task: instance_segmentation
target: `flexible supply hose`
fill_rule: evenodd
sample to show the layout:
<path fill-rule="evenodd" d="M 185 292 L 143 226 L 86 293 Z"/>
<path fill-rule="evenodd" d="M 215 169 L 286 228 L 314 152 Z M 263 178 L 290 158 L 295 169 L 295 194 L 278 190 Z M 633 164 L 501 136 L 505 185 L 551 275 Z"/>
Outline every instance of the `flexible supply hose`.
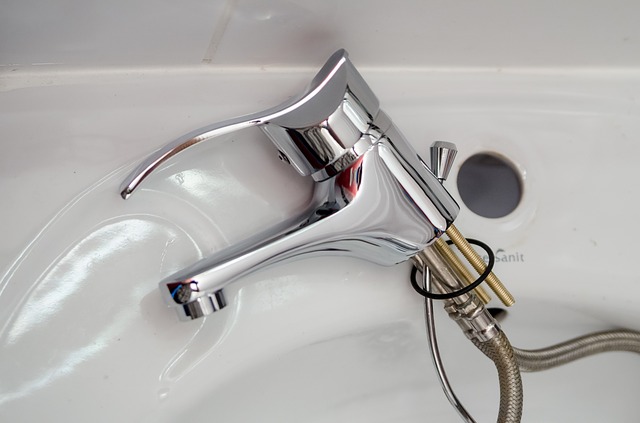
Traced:
<path fill-rule="evenodd" d="M 466 334 L 473 333 L 472 341 L 479 349 L 495 363 L 498 372 L 500 391 L 500 407 L 497 423 L 520 423 L 523 403 L 522 383 L 519 369 L 510 344 L 506 336 L 497 326 L 495 321 L 491 315 L 484 307 L 482 302 L 477 300 L 472 294 L 460 293 L 459 297 L 466 296 L 467 300 L 460 303 L 450 299 L 445 304 L 445 309 L 452 319 L 457 322 Z M 476 422 L 459 401 L 449 383 L 440 358 L 436 337 L 432 300 L 430 291 L 432 279 L 442 290 L 443 279 L 449 282 L 454 290 L 458 288 L 458 284 L 464 286 L 454 275 L 443 271 L 449 268 L 446 262 L 437 249 L 426 249 L 422 253 L 421 260 L 413 269 L 411 278 L 414 288 L 419 287 L 428 292 L 429 296 L 425 296 L 425 318 L 431 355 L 445 395 L 464 421 L 471 423 Z M 417 269 L 421 270 L 422 280 L 420 284 L 417 278 Z M 438 272 L 432 276 L 432 271 Z"/>
<path fill-rule="evenodd" d="M 500 388 L 500 408 L 497 423 L 520 423 L 523 403 L 522 384 L 519 371 L 528 372 L 540 371 L 556 367 L 586 357 L 604 352 L 623 351 L 640 353 L 640 332 L 622 329 L 594 333 L 563 342 L 559 344 L 536 350 L 525 350 L 512 347 L 503 332 L 486 342 L 472 341 L 481 351 L 495 363 L 498 373 Z"/>
<path fill-rule="evenodd" d="M 450 304 L 444 307 L 452 318 L 457 321 L 465 333 L 469 332 L 476 335 L 470 337 L 475 346 L 493 361 L 498 373 L 500 389 L 500 405 L 497 423 L 521 423 L 523 400 L 522 382 L 520 372 L 531 372 L 549 369 L 595 354 L 611 351 L 624 351 L 640 353 L 640 332 L 631 330 L 616 330 L 593 333 L 542 349 L 528 350 L 513 348 L 505 334 L 498 328 L 496 333 L 496 327 L 481 316 L 487 315 L 493 321 L 480 302 L 482 313 L 475 313 L 478 308 L 461 307 L 449 299 Z M 425 295 L 426 319 L 430 349 L 444 392 L 451 403 L 465 421 L 471 423 L 475 421 L 458 400 L 449 384 L 439 356 L 433 319 L 431 293 Z M 430 254 L 415 268 L 422 267 L 422 290 L 430 291 L 430 275 L 429 268 L 439 269 L 438 255 Z M 412 272 L 412 283 L 418 286 L 416 274 Z M 447 276 L 441 272 L 440 278 Z M 457 297 L 469 294 L 461 293 Z M 425 250 L 425 254 L 433 251 Z M 494 330 L 493 334 L 488 329 Z"/>
<path fill-rule="evenodd" d="M 477 339 L 471 340 L 483 353 L 493 361 L 496 367 L 498 374 L 500 390 L 500 405 L 497 423 L 520 423 L 522 414 L 523 400 L 523 391 L 520 373 L 510 342 L 501 330 L 498 335 L 485 342 L 481 342 Z"/>
<path fill-rule="evenodd" d="M 450 384 L 440 355 L 436 332 L 435 319 L 433 308 L 433 299 L 425 297 L 425 318 L 427 337 L 432 360 L 441 384 L 444 394 L 463 420 L 467 423 L 477 423 L 464 407 L 457 397 Z M 431 280 L 429 268 L 425 266 L 422 269 L 422 285 L 425 290 L 431 291 Z"/>
<path fill-rule="evenodd" d="M 603 352 L 618 351 L 624 351 L 640 353 L 640 332 L 629 330 L 611 330 L 586 335 L 550 347 L 534 350 L 526 350 L 513 348 L 514 354 L 521 371 L 526 372 L 534 372 L 548 369 L 565 364 L 578 359 Z"/>

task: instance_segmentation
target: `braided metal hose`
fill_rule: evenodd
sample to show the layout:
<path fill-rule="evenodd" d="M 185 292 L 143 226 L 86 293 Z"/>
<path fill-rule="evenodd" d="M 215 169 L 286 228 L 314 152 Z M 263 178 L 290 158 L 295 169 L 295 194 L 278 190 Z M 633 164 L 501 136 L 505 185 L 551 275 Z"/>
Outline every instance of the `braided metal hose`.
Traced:
<path fill-rule="evenodd" d="M 593 333 L 542 349 L 528 350 L 513 348 L 506 336 L 499 328 L 493 317 L 487 311 L 481 301 L 470 292 L 445 300 L 445 310 L 454 321 L 456 321 L 465 334 L 484 354 L 494 362 L 498 373 L 500 388 L 500 405 L 497 423 L 520 423 L 522 415 L 523 401 L 523 390 L 520 372 L 534 372 L 556 367 L 587 356 L 610 351 L 627 351 L 640 353 L 640 332 L 631 330 L 616 330 Z M 433 272 L 433 280 L 436 291 L 445 292 L 454 291 L 464 285 L 460 281 L 461 277 L 447 260 L 447 256 L 438 248 L 427 248 L 416 257 L 416 267 L 422 269 L 423 287 L 429 292 L 429 271 Z M 427 328 L 429 331 L 430 347 L 436 368 L 447 397 L 463 419 L 468 422 L 475 422 L 456 397 L 447 379 L 439 357 L 433 324 L 433 314 L 427 311 Z M 431 308 L 431 298 L 427 297 L 427 310 Z"/>
<path fill-rule="evenodd" d="M 472 339 L 473 344 L 495 363 L 498 374 L 500 389 L 500 406 L 497 423 L 520 423 L 522 414 L 523 402 L 523 393 L 522 382 L 519 368 L 509 341 L 504 333 L 501 330 L 497 335 L 488 341 L 482 342 L 477 339 Z"/>
<path fill-rule="evenodd" d="M 510 343 L 482 302 L 473 293 L 467 293 L 445 300 L 445 311 L 460 327 L 466 336 L 488 357 L 496 364 L 500 385 L 500 407 L 497 423 L 520 423 L 523 403 L 522 383 L 518 366 Z M 445 255 L 436 248 L 426 248 L 416 258 L 416 268 L 422 271 L 422 287 L 428 290 L 433 282 L 434 288 L 441 292 L 450 292 L 465 286 L 461 279 L 449 265 Z M 425 304 L 427 329 L 431 354 L 447 398 L 466 422 L 475 422 L 459 401 L 450 387 L 440 360 L 435 335 L 431 299 L 427 297 Z"/>
<path fill-rule="evenodd" d="M 563 342 L 553 346 L 535 350 L 526 350 L 513 348 L 514 354 L 521 371 L 526 372 L 534 372 L 548 369 L 565 364 L 578 359 L 603 352 L 618 351 L 624 351 L 640 353 L 640 332 L 631 330 L 612 330 L 594 333 Z"/>

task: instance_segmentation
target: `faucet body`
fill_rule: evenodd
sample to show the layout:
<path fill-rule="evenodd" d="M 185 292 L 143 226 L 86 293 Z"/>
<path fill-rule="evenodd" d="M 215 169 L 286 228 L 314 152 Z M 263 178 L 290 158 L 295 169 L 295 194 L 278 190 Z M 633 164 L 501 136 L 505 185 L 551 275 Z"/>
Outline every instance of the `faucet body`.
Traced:
<path fill-rule="evenodd" d="M 226 306 L 223 287 L 243 276 L 270 265 L 315 254 L 339 254 L 357 257 L 382 265 L 392 265 L 405 261 L 419 253 L 446 231 L 457 215 L 460 208 L 379 106 L 378 100 L 352 64 L 344 50 L 340 50 L 330 58 L 301 97 L 270 110 L 210 126 L 189 134 L 160 149 L 139 165 L 121 186 L 121 196 L 126 199 L 142 181 L 160 165 L 186 148 L 230 132 L 256 126 L 263 130 L 280 151 L 281 155 L 302 175 L 311 177 L 315 181 L 314 194 L 306 212 L 282 225 L 275 227 L 203 259 L 160 282 L 161 292 L 168 304 L 176 307 L 180 318 L 187 320 L 205 316 Z"/>

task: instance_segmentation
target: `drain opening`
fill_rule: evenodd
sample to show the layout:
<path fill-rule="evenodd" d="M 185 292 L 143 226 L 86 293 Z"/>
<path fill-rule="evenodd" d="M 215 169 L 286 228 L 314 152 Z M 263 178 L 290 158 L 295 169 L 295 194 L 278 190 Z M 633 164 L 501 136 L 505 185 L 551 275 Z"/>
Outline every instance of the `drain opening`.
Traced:
<path fill-rule="evenodd" d="M 523 188 L 521 179 L 514 166 L 505 158 L 489 153 L 480 153 L 470 157 L 462 164 L 457 177 L 457 187 L 462 200 L 469 209 L 480 216 L 490 218 L 498 218 L 506 216 L 515 210 L 521 200 Z"/>

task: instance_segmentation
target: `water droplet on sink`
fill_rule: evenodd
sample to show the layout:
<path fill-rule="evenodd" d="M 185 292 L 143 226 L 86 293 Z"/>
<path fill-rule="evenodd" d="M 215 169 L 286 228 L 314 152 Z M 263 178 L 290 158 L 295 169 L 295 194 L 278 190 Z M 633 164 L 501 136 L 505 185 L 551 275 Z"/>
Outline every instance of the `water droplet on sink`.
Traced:
<path fill-rule="evenodd" d="M 170 392 L 170 389 L 168 388 L 163 388 L 158 391 L 158 397 L 161 401 L 166 399 L 168 396 Z"/>

